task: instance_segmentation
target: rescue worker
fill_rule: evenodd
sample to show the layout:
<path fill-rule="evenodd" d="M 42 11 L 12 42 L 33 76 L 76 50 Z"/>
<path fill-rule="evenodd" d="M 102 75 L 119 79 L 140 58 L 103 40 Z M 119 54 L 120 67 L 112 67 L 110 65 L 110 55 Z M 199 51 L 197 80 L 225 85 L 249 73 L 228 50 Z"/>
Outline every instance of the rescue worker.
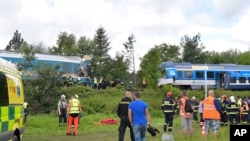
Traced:
<path fill-rule="evenodd" d="M 27 120 L 28 110 L 28 103 L 26 99 L 25 99 L 23 104 L 24 112 L 24 122 L 25 124 Z"/>
<path fill-rule="evenodd" d="M 118 129 L 119 135 L 119 139 L 117 140 L 122 141 L 124 141 L 124 137 L 125 133 L 127 127 L 129 127 L 130 131 L 130 135 L 131 141 L 135 141 L 134 136 L 133 129 L 129 121 L 128 116 L 128 106 L 132 101 L 132 96 L 131 92 L 127 91 L 125 93 L 125 97 L 121 99 L 121 100 L 118 105 L 117 112 L 117 114 L 120 119 L 120 124 Z"/>
<path fill-rule="evenodd" d="M 173 103 L 174 113 L 174 117 L 177 117 L 179 114 L 179 98 L 177 95 L 174 99 L 174 105 Z"/>
<path fill-rule="evenodd" d="M 71 99 L 68 105 L 67 116 L 68 114 L 68 126 L 66 135 L 72 135 L 71 130 L 72 123 L 74 122 L 74 130 L 73 134 L 74 136 L 78 135 L 78 125 L 79 117 L 82 112 L 82 110 L 80 102 L 78 99 L 76 99 L 75 95 L 72 95 Z"/>
<path fill-rule="evenodd" d="M 146 89 L 147 85 L 147 81 L 145 77 L 143 77 L 142 82 L 142 88 L 143 90 Z"/>
<path fill-rule="evenodd" d="M 248 115 L 249 109 L 247 101 L 247 98 L 243 98 L 242 101 L 242 110 L 243 108 L 242 115 L 242 122 L 243 124 L 247 124 Z"/>
<path fill-rule="evenodd" d="M 93 88 L 96 89 L 97 89 L 98 85 L 97 79 L 98 78 L 94 77 L 94 84 Z"/>
<path fill-rule="evenodd" d="M 239 122 L 241 122 L 242 118 L 243 107 L 242 106 L 242 98 L 240 96 L 236 96 L 235 99 L 236 102 L 239 108 L 239 115 L 238 113 Z"/>
<path fill-rule="evenodd" d="M 230 96 L 229 99 L 230 101 L 226 108 L 227 108 L 228 119 L 229 119 L 230 124 L 238 124 L 240 123 L 239 118 L 239 109 L 238 104 L 237 104 L 234 96 Z"/>
<path fill-rule="evenodd" d="M 191 99 L 192 107 L 194 111 L 193 112 L 193 120 L 197 122 L 198 123 L 199 122 L 197 114 L 198 112 L 199 104 L 196 99 L 197 98 L 193 96 Z"/>
<path fill-rule="evenodd" d="M 203 100 L 206 98 L 203 97 L 199 103 L 198 111 L 200 116 L 200 127 L 203 127 L 204 126 L 203 113 Z"/>
<path fill-rule="evenodd" d="M 78 121 L 78 126 L 77 126 L 79 130 L 80 122 L 81 117 L 82 119 L 82 114 L 80 113 Z M 77 94 L 76 93 L 75 97 L 78 101 L 78 97 L 79 98 Z M 73 129 L 74 127 L 74 122 L 73 120 L 72 127 Z M 82 106 L 81 107 L 82 109 Z"/>
<path fill-rule="evenodd" d="M 166 132 L 168 129 L 168 132 L 172 132 L 173 123 L 174 109 L 173 107 L 174 101 L 172 97 L 172 92 L 170 91 L 166 93 L 166 97 L 164 97 L 164 99 L 162 101 L 161 109 L 163 112 L 165 117 L 165 121 L 163 129 Z"/>
<path fill-rule="evenodd" d="M 227 113 L 226 109 L 227 111 L 227 107 L 229 103 L 229 102 L 227 98 L 227 95 L 222 95 L 221 98 L 221 108 L 222 106 L 221 113 L 221 126 L 227 126 L 228 124 L 228 117 Z"/>

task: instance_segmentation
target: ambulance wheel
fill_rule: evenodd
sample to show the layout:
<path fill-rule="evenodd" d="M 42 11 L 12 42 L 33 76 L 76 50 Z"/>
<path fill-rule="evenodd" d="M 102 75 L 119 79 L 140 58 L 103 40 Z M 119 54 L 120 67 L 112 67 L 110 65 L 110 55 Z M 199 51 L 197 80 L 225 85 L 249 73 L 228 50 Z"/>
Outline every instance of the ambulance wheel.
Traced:
<path fill-rule="evenodd" d="M 14 136 L 12 139 L 12 141 L 19 141 L 18 137 L 15 135 Z"/>

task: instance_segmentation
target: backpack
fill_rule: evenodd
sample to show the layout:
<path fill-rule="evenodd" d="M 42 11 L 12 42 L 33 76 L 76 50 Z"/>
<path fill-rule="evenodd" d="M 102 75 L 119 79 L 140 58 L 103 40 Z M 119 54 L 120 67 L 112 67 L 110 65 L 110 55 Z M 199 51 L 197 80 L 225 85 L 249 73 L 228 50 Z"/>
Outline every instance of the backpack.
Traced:
<path fill-rule="evenodd" d="M 192 113 L 193 111 L 192 104 L 190 99 L 185 99 L 185 105 L 184 109 L 186 113 Z"/>

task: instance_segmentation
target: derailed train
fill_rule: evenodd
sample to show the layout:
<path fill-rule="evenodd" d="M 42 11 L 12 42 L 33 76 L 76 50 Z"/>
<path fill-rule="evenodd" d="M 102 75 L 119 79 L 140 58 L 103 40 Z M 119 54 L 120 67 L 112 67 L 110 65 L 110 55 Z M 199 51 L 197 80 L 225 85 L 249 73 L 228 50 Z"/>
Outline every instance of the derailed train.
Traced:
<path fill-rule="evenodd" d="M 93 81 L 92 74 L 93 72 L 91 68 L 91 59 L 92 58 L 87 55 L 86 54 L 83 58 L 76 56 L 66 56 L 58 55 L 42 54 L 36 53 L 35 56 L 35 60 L 32 61 L 32 64 L 36 65 L 40 63 L 48 65 L 58 65 L 59 67 L 59 71 L 64 73 L 65 78 L 66 77 L 72 77 L 75 84 L 81 84 L 91 86 L 93 86 Z M 20 52 L 15 52 L 11 51 L 1 50 L 0 53 L 0 58 L 2 58 L 17 65 L 18 65 L 19 62 L 24 62 L 25 60 L 23 56 Z M 25 78 L 26 73 L 22 73 L 21 77 Z M 27 70 L 24 71 L 27 72 L 32 69 L 28 67 Z"/>

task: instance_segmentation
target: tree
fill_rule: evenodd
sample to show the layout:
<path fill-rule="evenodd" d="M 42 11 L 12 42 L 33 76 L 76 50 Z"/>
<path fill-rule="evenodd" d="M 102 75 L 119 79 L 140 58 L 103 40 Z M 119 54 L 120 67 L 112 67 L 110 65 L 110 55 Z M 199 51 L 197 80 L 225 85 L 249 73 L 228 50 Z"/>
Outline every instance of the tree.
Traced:
<path fill-rule="evenodd" d="M 23 55 L 24 60 L 23 62 L 19 62 L 17 65 L 19 70 L 21 71 L 22 70 L 33 70 L 34 67 L 32 63 L 36 58 L 35 57 L 34 46 L 32 45 L 28 45 L 25 41 L 20 48 L 20 51 Z"/>
<path fill-rule="evenodd" d="M 248 65 L 250 65 L 250 51 L 248 51 L 241 53 L 239 56 L 239 64 Z"/>
<path fill-rule="evenodd" d="M 201 42 L 200 38 L 201 38 L 200 34 L 199 33 L 192 38 L 188 37 L 190 36 L 185 35 L 185 36 L 181 38 L 180 46 L 181 46 L 183 50 L 182 57 L 182 61 L 186 62 L 195 63 L 205 63 L 206 61 L 207 52 L 202 51 L 206 48 L 205 47 Z"/>
<path fill-rule="evenodd" d="M 19 31 L 17 29 L 14 33 L 14 34 L 13 38 L 8 42 L 10 43 L 6 46 L 5 50 L 20 51 L 20 48 L 22 44 L 24 41 L 23 37 L 22 39 L 21 37 L 21 33 L 17 32 Z"/>
<path fill-rule="evenodd" d="M 179 47 L 175 45 L 171 45 L 164 43 L 160 45 L 156 45 L 155 48 L 158 48 L 161 53 L 161 59 L 165 62 L 179 62 L 180 60 L 179 55 L 180 57 L 180 52 L 179 54 L 180 49 Z"/>
<path fill-rule="evenodd" d="M 125 61 L 124 57 L 125 58 L 123 54 L 117 52 L 114 59 L 110 59 L 107 64 L 105 70 L 109 70 L 106 72 L 104 72 L 110 76 L 110 78 L 107 78 L 111 80 L 118 79 L 125 81 L 126 81 L 128 77 L 129 79 L 129 73 L 127 72 L 128 68 L 128 67 L 125 62 Z"/>
<path fill-rule="evenodd" d="M 219 64 L 223 62 L 222 59 L 221 54 L 215 51 L 210 51 L 212 52 L 208 52 L 208 58 L 206 62 L 206 63 L 211 64 Z"/>
<path fill-rule="evenodd" d="M 128 41 L 123 44 L 125 48 L 125 51 L 123 51 L 124 54 L 126 59 L 126 63 L 127 63 L 129 70 L 130 68 L 130 73 L 132 70 L 133 74 L 133 82 L 135 83 L 133 83 L 135 87 L 136 81 L 135 63 L 134 52 L 134 43 L 136 42 L 135 37 L 132 33 L 128 38 Z"/>
<path fill-rule="evenodd" d="M 95 47 L 94 41 L 84 36 L 82 36 L 77 42 L 77 52 L 81 58 L 83 55 L 92 55 L 94 52 L 94 45 Z"/>
<path fill-rule="evenodd" d="M 58 37 L 57 43 L 57 47 L 55 46 L 51 48 L 53 49 L 50 49 L 50 50 L 52 54 L 67 55 L 67 56 L 76 55 L 76 39 L 75 35 L 71 34 L 69 34 L 66 32 L 61 32 Z"/>
<path fill-rule="evenodd" d="M 232 48 L 226 51 L 222 52 L 221 51 L 222 63 L 227 63 L 238 64 L 239 60 L 239 57 L 241 53 L 237 48 L 233 49 Z"/>
<path fill-rule="evenodd" d="M 93 51 L 92 63 L 94 70 L 94 76 L 101 76 L 105 78 L 105 76 L 106 74 L 102 72 L 106 72 L 108 70 L 103 70 L 108 67 L 104 67 L 108 64 L 107 63 L 110 59 L 108 52 L 111 48 L 109 45 L 110 45 L 110 42 L 108 40 L 108 36 L 107 38 L 106 32 L 103 27 L 99 27 L 96 31 L 96 34 L 94 36 L 94 45 L 95 45 L 93 49 L 94 53 Z"/>
<path fill-rule="evenodd" d="M 139 71 L 138 72 L 138 76 L 139 76 L 141 80 L 140 82 L 142 82 L 142 78 L 145 77 L 147 80 L 148 88 L 156 88 L 158 83 L 158 80 L 161 76 L 161 72 L 159 66 L 161 62 L 162 64 L 161 54 L 160 49 L 156 47 L 156 48 L 151 49 L 146 55 L 142 58 L 140 66 L 141 70 Z"/>

